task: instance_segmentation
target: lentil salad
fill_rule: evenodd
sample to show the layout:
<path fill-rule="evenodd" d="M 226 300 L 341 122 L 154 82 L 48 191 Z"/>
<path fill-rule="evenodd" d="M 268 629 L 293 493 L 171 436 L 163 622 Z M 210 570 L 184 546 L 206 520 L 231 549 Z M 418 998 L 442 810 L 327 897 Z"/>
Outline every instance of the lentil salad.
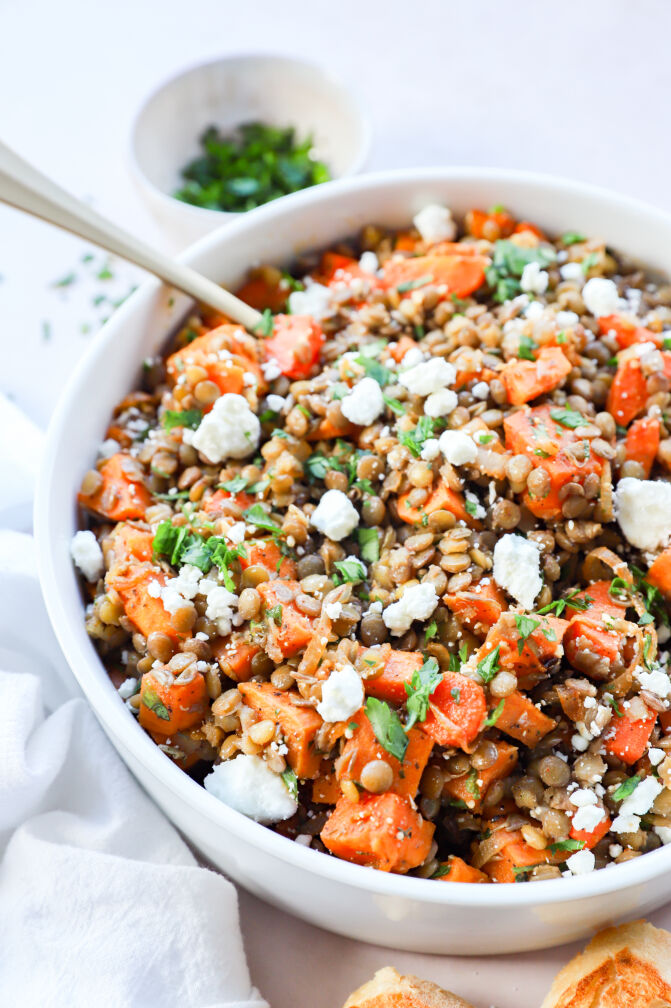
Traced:
<path fill-rule="evenodd" d="M 406 233 L 367 227 L 356 241 L 295 266 L 293 277 L 267 266 L 253 272 L 240 294 L 267 314 L 257 339 L 218 318 L 191 318 L 166 356 L 146 363 L 144 387 L 119 403 L 98 463 L 84 478 L 79 500 L 93 529 L 76 535 L 72 554 L 90 584 L 86 624 L 121 695 L 165 753 L 222 800 L 298 842 L 379 869 L 463 882 L 517 882 L 583 872 L 635 857 L 671 839 L 671 743 L 665 737 L 670 686 L 662 644 L 667 640 L 671 512 L 665 475 L 671 461 L 668 420 L 670 292 L 595 240 L 572 232 L 553 240 L 499 208 L 467 214 L 460 236 L 447 208 L 427 206 Z"/>

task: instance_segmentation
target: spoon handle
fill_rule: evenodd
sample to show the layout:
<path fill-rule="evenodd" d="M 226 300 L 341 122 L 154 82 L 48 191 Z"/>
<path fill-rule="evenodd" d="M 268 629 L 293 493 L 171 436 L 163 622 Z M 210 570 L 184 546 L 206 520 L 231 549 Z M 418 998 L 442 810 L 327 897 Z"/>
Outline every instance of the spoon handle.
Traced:
<path fill-rule="evenodd" d="M 47 178 L 0 141 L 0 201 L 33 215 L 70 232 L 152 273 L 168 284 L 180 290 L 252 331 L 260 324 L 261 315 L 232 294 L 194 270 L 150 247 L 114 224 Z"/>

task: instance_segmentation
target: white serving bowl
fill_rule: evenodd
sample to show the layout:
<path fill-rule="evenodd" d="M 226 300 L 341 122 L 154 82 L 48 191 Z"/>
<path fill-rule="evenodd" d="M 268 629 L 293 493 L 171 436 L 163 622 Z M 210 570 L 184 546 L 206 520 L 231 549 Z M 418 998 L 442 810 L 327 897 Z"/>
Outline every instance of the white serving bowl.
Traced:
<path fill-rule="evenodd" d="M 584 876 L 518 885 L 466 885 L 385 874 L 336 859 L 294 843 L 223 805 L 173 764 L 145 734 L 119 698 L 85 630 L 82 596 L 69 555 L 69 542 L 77 524 L 75 496 L 84 471 L 91 465 L 115 404 L 137 383 L 143 358 L 157 351 L 190 304 L 186 298 L 174 296 L 157 282 L 148 281 L 112 316 L 77 368 L 59 404 L 50 427 L 36 503 L 35 520 L 42 585 L 52 623 L 66 657 L 102 725 L 125 762 L 170 819 L 207 860 L 255 894 L 322 927 L 364 941 L 415 951 L 465 954 L 504 953 L 554 945 L 581 937 L 599 925 L 627 916 L 645 914 L 671 898 L 671 848 L 663 848 L 632 861 Z M 552 234 L 572 229 L 605 238 L 608 243 L 662 272 L 671 275 L 671 218 L 643 204 L 581 184 L 514 171 L 459 168 L 386 173 L 326 184 L 254 211 L 204 239 L 181 257 L 219 282 L 234 288 L 254 262 L 288 263 L 296 253 L 335 242 L 370 221 L 393 227 L 407 225 L 414 213 L 429 201 L 447 204 L 460 215 L 470 208 L 504 204 L 518 217 L 532 220 Z"/>
<path fill-rule="evenodd" d="M 359 172 L 367 156 L 370 144 L 369 125 L 349 90 L 320 67 L 308 61 L 271 54 L 255 54 L 220 58 L 191 68 L 167 80 L 146 99 L 133 122 L 130 144 L 130 169 L 138 187 L 153 214 L 181 248 L 240 214 L 196 207 L 174 198 L 172 193 L 182 185 L 181 169 L 202 152 L 198 139 L 210 124 L 227 133 L 243 122 L 258 121 L 281 127 L 294 126 L 299 141 L 309 135 L 314 138 L 314 155 L 327 164 L 334 180 Z"/>

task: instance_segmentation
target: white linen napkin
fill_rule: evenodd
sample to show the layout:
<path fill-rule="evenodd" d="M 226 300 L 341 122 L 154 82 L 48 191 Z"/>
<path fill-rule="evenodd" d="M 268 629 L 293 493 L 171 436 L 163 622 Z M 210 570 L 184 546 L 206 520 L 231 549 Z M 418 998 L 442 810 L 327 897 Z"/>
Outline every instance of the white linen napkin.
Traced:
<path fill-rule="evenodd" d="M 11 523 L 26 529 L 40 433 L 16 408 L 0 397 L 0 527 L 0 599 L 0 1004 L 84 1008 L 269 1008 L 267 1003 L 251 985 L 240 933 L 236 890 L 225 878 L 198 865 L 173 827 L 139 787 L 107 739 L 77 687 L 51 630 L 37 583 L 34 544 L 30 535 L 8 528 Z"/>

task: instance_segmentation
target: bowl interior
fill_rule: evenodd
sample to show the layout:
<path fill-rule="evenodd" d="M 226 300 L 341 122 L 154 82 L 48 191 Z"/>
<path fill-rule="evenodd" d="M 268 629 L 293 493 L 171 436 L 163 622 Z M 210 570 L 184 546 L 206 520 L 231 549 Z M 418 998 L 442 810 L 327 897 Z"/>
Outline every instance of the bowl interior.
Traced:
<path fill-rule="evenodd" d="M 226 58 L 195 67 L 170 80 L 152 94 L 140 111 L 133 128 L 132 145 L 137 168 L 153 186 L 170 196 L 181 183 L 180 169 L 200 153 L 199 137 L 208 126 L 214 125 L 226 132 L 245 122 L 257 120 L 280 127 L 295 126 L 299 140 L 309 135 L 313 136 L 315 156 L 326 162 L 334 178 L 353 173 L 360 167 L 367 145 L 366 128 L 360 111 L 345 88 L 316 66 L 292 58 L 260 55 Z"/>
<path fill-rule="evenodd" d="M 608 870 L 581 877 L 521 886 L 463 886 L 447 882 L 438 887 L 425 880 L 385 875 L 309 851 L 252 822 L 218 802 L 163 756 L 122 705 L 85 631 L 82 599 L 69 554 L 69 543 L 76 526 L 75 496 L 83 473 L 91 465 L 115 404 L 134 385 L 144 357 L 156 352 L 188 308 L 188 298 L 178 297 L 151 280 L 127 301 L 104 328 L 77 369 L 57 409 L 50 428 L 36 504 L 35 521 L 43 589 L 54 628 L 68 660 L 101 722 L 115 740 L 121 740 L 128 761 L 139 765 L 169 788 L 177 801 L 200 812 L 218 827 L 244 839 L 250 846 L 316 874 L 387 896 L 475 906 L 514 906 L 606 893 L 659 875 L 671 868 L 671 848 L 666 848 Z M 641 204 L 582 185 L 514 172 L 476 169 L 394 172 L 319 186 L 240 217 L 199 242 L 182 258 L 214 279 L 234 288 L 251 264 L 263 262 L 286 264 L 299 252 L 329 244 L 372 222 L 395 227 L 407 224 L 415 212 L 428 202 L 444 202 L 458 215 L 475 206 L 506 205 L 516 216 L 534 221 L 552 234 L 572 229 L 604 237 L 608 243 L 667 275 L 671 273 L 671 218 Z"/>

